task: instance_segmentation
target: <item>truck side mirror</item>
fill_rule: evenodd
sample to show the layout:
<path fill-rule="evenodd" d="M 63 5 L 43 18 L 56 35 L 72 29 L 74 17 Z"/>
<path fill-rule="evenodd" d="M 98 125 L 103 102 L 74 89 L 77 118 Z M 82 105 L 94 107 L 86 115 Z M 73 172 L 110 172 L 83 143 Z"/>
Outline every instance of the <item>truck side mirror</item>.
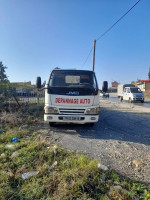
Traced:
<path fill-rule="evenodd" d="M 108 90 L 108 82 L 107 81 L 103 81 L 102 90 L 103 92 L 107 92 Z"/>
<path fill-rule="evenodd" d="M 36 80 L 36 88 L 40 89 L 41 87 L 41 77 L 37 77 Z"/>

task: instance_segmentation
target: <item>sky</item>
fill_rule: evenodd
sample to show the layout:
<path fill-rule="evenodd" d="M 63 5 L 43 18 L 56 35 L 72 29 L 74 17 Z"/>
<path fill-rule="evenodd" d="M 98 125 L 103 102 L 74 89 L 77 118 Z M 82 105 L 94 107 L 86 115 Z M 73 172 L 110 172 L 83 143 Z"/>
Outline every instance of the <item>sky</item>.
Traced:
<path fill-rule="evenodd" d="M 84 66 L 84 63 L 93 45 L 93 40 L 96 39 L 117 20 L 133 5 L 138 1 L 136 0 L 0 0 L 0 60 L 8 68 L 6 72 L 11 82 L 19 82 L 30 81 L 34 84 L 37 76 L 41 76 L 42 81 L 47 81 L 51 70 L 56 67 L 68 69 L 74 68 L 92 70 L 92 53 Z M 103 81 L 108 81 L 110 86 L 112 81 L 117 81 L 121 83 L 129 83 L 138 79 L 147 79 L 150 65 L 150 0 L 141 0 L 139 4 L 122 20 L 107 34 L 100 40 L 96 42 L 95 71 L 100 88 Z"/>

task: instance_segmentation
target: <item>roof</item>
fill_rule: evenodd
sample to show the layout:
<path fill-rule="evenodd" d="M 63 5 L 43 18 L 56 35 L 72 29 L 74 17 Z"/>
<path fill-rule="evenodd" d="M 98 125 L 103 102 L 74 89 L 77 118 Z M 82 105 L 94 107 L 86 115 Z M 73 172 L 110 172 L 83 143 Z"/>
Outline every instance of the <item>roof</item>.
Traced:
<path fill-rule="evenodd" d="M 94 72 L 91 70 L 85 70 L 72 68 L 68 69 L 55 68 L 51 71 L 57 70 L 55 71 L 68 71 L 66 70 L 73 71 L 89 71 L 92 72 L 90 71 Z"/>
<path fill-rule="evenodd" d="M 150 82 L 150 80 L 139 80 L 142 82 Z"/>

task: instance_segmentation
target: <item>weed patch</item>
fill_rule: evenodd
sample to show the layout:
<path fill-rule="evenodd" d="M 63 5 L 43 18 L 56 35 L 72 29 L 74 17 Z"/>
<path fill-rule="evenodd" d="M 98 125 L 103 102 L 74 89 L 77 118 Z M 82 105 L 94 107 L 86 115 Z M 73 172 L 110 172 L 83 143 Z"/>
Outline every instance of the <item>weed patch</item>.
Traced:
<path fill-rule="evenodd" d="M 75 199 L 82 200 L 86 199 L 90 200 L 94 199 L 98 200 L 115 199 L 125 200 L 138 198 L 147 200 L 150 199 L 150 192 L 145 185 L 136 181 L 123 177 L 112 171 L 103 171 L 97 167 L 98 161 L 93 160 L 79 153 L 69 151 L 51 144 L 47 140 L 38 139 L 38 134 L 34 133 L 33 135 L 31 129 L 23 129 L 3 127 L 3 131 L 0 136 L 0 199 L 28 200 L 35 199 L 66 200 Z M 19 137 L 20 142 L 13 144 L 13 148 L 7 148 L 7 145 L 11 145 L 11 137 Z M 38 172 L 37 174 L 25 179 L 21 178 L 23 173 L 27 173 L 33 171 Z M 12 157 L 13 152 L 17 152 L 16 157 Z M 28 138 L 23 136 L 28 134 Z"/>

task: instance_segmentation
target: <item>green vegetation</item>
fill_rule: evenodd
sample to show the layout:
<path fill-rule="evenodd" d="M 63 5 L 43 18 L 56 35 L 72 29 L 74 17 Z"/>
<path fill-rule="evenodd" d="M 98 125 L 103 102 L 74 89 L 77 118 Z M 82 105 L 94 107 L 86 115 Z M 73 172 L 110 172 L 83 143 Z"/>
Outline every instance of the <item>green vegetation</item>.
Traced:
<path fill-rule="evenodd" d="M 31 88 L 35 89 L 36 88 L 35 85 L 31 85 L 26 83 L 20 83 L 22 82 L 18 83 L 20 82 L 16 83 L 18 82 L 14 83 L 10 83 L 10 85 L 13 87 L 20 86 L 24 87 Z"/>
<path fill-rule="evenodd" d="M 0 83 L 5 83 L 9 82 L 7 75 L 6 76 L 6 71 L 7 67 L 3 65 L 3 64 L 0 60 Z"/>
<path fill-rule="evenodd" d="M 3 125 L 2 129 L 3 131 L 0 135 L 0 200 L 6 199 L 17 200 L 21 199 L 28 200 L 34 199 L 67 200 L 73 199 L 84 200 L 100 199 L 104 200 L 109 199 L 118 199 L 125 200 L 138 198 L 147 200 L 150 199 L 150 193 L 143 184 L 136 181 L 125 178 L 112 171 L 105 172 L 97 167 L 98 162 L 80 154 L 66 150 L 56 146 L 37 132 L 25 129 L 20 130 L 16 128 L 11 129 Z M 37 171 L 38 174 L 27 179 L 22 179 L 22 174 L 30 171 Z M 14 148 L 8 148 L 7 145 L 10 144 L 13 137 L 18 137 L 21 141 L 18 143 L 14 143 Z M 17 151 L 18 153 L 16 157 L 12 157 L 12 153 Z"/>
<path fill-rule="evenodd" d="M 131 200 L 141 199 L 150 200 L 150 192 L 145 185 L 137 181 L 122 176 L 113 171 L 104 171 L 98 168 L 98 161 L 89 158 L 81 154 L 67 150 L 57 146 L 51 142 L 49 137 L 44 135 L 37 127 L 41 121 L 40 120 L 43 116 L 43 105 L 33 105 L 28 108 L 27 115 L 9 114 L 9 113 L 4 117 L 0 118 L 2 126 L 0 128 L 0 200 L 6 200 L 8 199 L 15 200 L 77 200 Z M 22 179 L 22 174 L 32 171 L 38 172 L 37 174 L 26 179 Z M 21 142 L 15 143 L 11 143 L 12 137 L 18 137 Z M 13 144 L 13 147 L 7 146 Z"/>

